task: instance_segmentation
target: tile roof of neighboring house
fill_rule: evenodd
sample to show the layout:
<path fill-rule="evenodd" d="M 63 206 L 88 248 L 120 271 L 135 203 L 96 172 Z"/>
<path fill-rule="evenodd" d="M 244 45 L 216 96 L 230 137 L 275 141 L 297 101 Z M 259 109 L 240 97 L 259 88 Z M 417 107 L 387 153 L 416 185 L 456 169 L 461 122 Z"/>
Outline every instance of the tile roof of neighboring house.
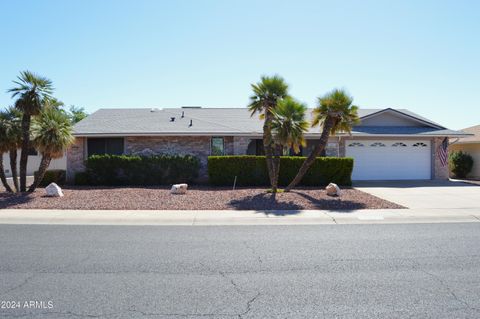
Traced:
<path fill-rule="evenodd" d="M 472 134 L 474 136 L 468 136 L 470 137 L 463 138 L 456 143 L 458 143 L 462 144 L 463 143 L 480 143 L 480 125 L 476 125 L 476 126 L 469 127 L 464 129 L 462 129 L 462 131 L 468 134 Z"/>
<path fill-rule="evenodd" d="M 75 125 L 73 133 L 77 136 L 114 136 L 149 135 L 249 135 L 257 136 L 262 134 L 263 122 L 255 114 L 252 118 L 247 108 L 209 108 L 187 107 L 185 108 L 175 108 L 153 109 L 149 108 L 109 109 L 100 109 Z M 375 134 L 438 135 L 461 135 L 462 132 L 448 130 L 438 124 L 405 109 L 392 110 L 420 121 L 429 126 L 424 128 L 410 127 L 355 127 L 353 133 L 363 135 Z M 359 109 L 359 114 L 361 118 L 390 109 Z M 310 128 L 308 134 L 316 135 L 321 133 L 319 127 Z M 311 108 L 308 113 L 310 118 L 311 114 Z"/>

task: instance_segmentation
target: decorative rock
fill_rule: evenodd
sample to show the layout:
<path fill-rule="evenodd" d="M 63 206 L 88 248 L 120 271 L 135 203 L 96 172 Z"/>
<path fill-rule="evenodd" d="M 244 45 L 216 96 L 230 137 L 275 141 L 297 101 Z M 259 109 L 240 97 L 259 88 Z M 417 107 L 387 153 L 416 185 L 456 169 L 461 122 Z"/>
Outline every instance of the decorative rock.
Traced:
<path fill-rule="evenodd" d="M 52 197 L 63 197 L 64 195 L 61 188 L 55 183 L 51 183 L 45 188 L 46 194 L 47 196 Z"/>
<path fill-rule="evenodd" d="M 327 185 L 325 189 L 326 189 L 327 195 L 332 196 L 340 196 L 341 192 L 341 191 L 337 184 L 333 183 L 331 183 Z"/>
<path fill-rule="evenodd" d="M 173 184 L 171 190 L 171 194 L 186 194 L 188 186 L 188 184 Z"/>

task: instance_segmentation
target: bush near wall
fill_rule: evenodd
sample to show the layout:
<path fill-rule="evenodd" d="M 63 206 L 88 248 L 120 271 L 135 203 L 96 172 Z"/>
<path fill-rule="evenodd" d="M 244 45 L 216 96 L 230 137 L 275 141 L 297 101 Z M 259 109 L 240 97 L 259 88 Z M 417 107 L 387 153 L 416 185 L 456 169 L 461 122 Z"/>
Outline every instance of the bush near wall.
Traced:
<path fill-rule="evenodd" d="M 449 170 L 453 173 L 454 177 L 460 178 L 464 178 L 472 171 L 474 161 L 472 156 L 467 153 L 460 151 L 455 151 L 449 154 Z"/>
<path fill-rule="evenodd" d="M 209 180 L 211 184 L 221 186 L 232 186 L 234 179 L 237 175 L 237 185 L 242 186 L 252 186 L 269 185 L 269 181 L 266 163 L 265 156 L 210 156 L 208 159 L 208 168 Z M 353 158 L 318 157 L 314 163 L 302 180 L 301 184 L 307 186 L 324 186 L 331 182 L 341 185 L 351 185 L 351 176 L 353 168 Z M 294 178 L 306 158 L 294 156 L 281 157 L 280 168 L 279 184 L 285 186 Z"/>
<path fill-rule="evenodd" d="M 66 172 L 65 170 L 57 169 L 53 169 L 51 170 L 47 170 L 42 180 L 39 185 L 42 187 L 46 187 L 47 186 L 51 183 L 55 183 L 58 185 L 63 185 L 65 184 L 66 176 Z M 38 171 L 34 171 L 34 175 L 38 175 Z"/>
<path fill-rule="evenodd" d="M 197 157 L 189 155 L 184 156 L 170 155 L 158 155 L 146 157 L 142 156 L 124 155 L 93 155 L 88 158 L 86 162 L 86 176 L 79 176 L 79 182 L 86 182 L 90 185 L 159 185 L 194 181 L 198 176 L 200 163 Z"/>

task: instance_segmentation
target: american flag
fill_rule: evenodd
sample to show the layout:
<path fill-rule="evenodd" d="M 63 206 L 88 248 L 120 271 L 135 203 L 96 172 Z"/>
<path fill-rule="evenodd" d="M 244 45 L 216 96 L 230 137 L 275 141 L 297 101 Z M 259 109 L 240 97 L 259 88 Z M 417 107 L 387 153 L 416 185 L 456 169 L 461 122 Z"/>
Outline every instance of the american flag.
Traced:
<path fill-rule="evenodd" d="M 448 138 L 444 138 L 443 142 L 439 145 L 437 152 L 439 159 L 442 165 L 442 166 L 446 166 L 448 162 Z"/>

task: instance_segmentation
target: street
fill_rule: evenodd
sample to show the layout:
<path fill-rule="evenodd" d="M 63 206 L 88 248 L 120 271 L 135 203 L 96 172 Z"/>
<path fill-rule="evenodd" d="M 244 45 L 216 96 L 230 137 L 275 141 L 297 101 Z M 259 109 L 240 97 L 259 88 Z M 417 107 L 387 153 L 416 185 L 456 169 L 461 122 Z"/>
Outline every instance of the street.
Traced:
<path fill-rule="evenodd" d="M 480 223 L 446 223 L 440 224 L 331 225 L 292 226 L 80 226 L 58 225 L 0 225 L 0 300 L 4 309 L 0 309 L 0 317 L 5 318 L 317 318 L 480 318 Z"/>

